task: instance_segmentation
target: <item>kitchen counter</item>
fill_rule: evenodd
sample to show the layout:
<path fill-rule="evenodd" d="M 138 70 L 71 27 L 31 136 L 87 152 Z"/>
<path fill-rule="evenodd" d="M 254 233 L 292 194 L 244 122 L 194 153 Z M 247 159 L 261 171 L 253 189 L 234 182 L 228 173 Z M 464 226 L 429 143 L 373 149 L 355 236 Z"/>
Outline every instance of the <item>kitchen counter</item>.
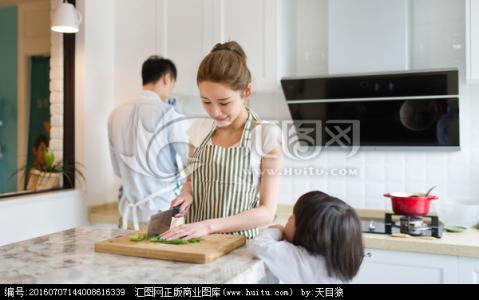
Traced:
<path fill-rule="evenodd" d="M 458 233 L 443 232 L 442 239 L 427 240 L 416 238 L 403 238 L 393 237 L 383 234 L 379 234 L 363 233 L 363 238 L 366 248 L 380 249 L 387 250 L 406 251 L 446 255 L 472 257 L 479 258 L 479 229 L 475 228 L 467 228 L 464 232 Z M 358 215 L 365 220 L 384 220 L 384 215 L 385 211 L 379 210 L 357 209 Z"/>
<path fill-rule="evenodd" d="M 414 238 L 402 238 L 392 237 L 388 235 L 364 233 L 363 240 L 366 248 L 426 253 L 443 255 L 460 256 L 479 258 L 479 229 L 473 228 L 469 228 L 461 233 L 452 233 L 444 232 L 442 239 L 430 240 L 425 240 Z M 118 218 L 117 207 L 116 203 L 110 203 L 97 207 L 90 208 L 90 221 L 93 223 L 111 224 L 117 222 Z M 363 209 L 356 209 L 356 211 L 361 218 L 365 220 L 375 219 L 376 220 L 384 220 L 385 210 Z M 285 224 L 292 210 L 292 205 L 284 204 L 278 205 L 277 214 L 274 223 Z"/>
<path fill-rule="evenodd" d="M 366 248 L 400 251 L 416 252 L 442 255 L 459 256 L 479 258 L 479 229 L 475 228 L 469 228 L 461 233 L 451 233 L 444 231 L 441 239 L 427 240 L 416 238 L 399 238 L 384 234 L 379 234 L 363 233 L 363 240 Z M 355 209 L 362 220 L 384 220 L 385 210 L 361 209 Z M 280 205 L 277 211 L 278 217 L 276 223 L 284 224 L 293 207 L 286 205 Z"/>
<path fill-rule="evenodd" d="M 104 228 L 88 226 L 68 230 L 0 247 L 0 283 L 138 283 L 166 284 L 171 283 L 207 283 L 211 284 L 230 283 L 267 283 L 272 278 L 262 261 L 253 258 L 248 252 L 246 247 L 239 248 L 207 264 L 193 264 L 161 260 L 98 253 L 94 251 L 94 243 L 126 232 L 118 229 Z"/>

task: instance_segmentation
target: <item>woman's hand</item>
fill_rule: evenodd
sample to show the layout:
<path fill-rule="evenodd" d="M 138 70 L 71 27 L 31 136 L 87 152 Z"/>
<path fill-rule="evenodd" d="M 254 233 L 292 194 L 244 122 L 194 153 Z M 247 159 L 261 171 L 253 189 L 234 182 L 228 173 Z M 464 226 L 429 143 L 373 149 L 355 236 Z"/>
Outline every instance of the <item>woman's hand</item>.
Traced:
<path fill-rule="evenodd" d="M 171 207 L 175 207 L 179 205 L 182 205 L 180 206 L 182 214 L 185 214 L 188 210 L 192 202 L 193 198 L 191 194 L 191 193 L 186 192 L 182 192 L 180 195 L 171 202 Z"/>
<path fill-rule="evenodd" d="M 193 238 L 197 238 L 205 236 L 210 233 L 210 229 L 206 221 L 194 223 L 180 225 L 173 228 L 161 234 L 161 237 L 168 240 L 173 239 L 177 239 L 182 238 L 188 240 Z"/>

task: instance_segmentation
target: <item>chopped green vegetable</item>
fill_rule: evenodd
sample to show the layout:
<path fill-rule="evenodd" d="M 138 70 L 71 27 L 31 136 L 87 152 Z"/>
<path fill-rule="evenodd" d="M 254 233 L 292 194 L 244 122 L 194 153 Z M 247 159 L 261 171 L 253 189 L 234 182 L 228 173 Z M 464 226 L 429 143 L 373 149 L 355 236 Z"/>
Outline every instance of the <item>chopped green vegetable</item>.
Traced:
<path fill-rule="evenodd" d="M 158 234 L 156 235 L 155 235 L 148 240 L 151 242 L 157 242 L 167 244 L 172 244 L 177 245 L 184 244 L 197 243 L 201 241 L 201 239 L 199 238 L 194 238 L 189 240 L 179 239 L 168 240 L 164 239 Z M 129 240 L 132 241 L 142 241 L 147 240 L 147 233 L 143 232 L 139 232 L 137 233 L 129 236 Z"/>
<path fill-rule="evenodd" d="M 150 239 L 151 242 L 157 242 L 167 244 L 172 244 L 176 245 L 185 244 L 196 243 L 201 241 L 201 239 L 197 238 L 189 239 L 191 240 L 177 239 L 169 240 L 163 239 L 160 235 L 156 235 L 151 238 Z"/>
<path fill-rule="evenodd" d="M 132 241 L 141 241 L 146 240 L 147 236 L 147 233 L 143 232 L 140 232 L 129 236 L 129 240 Z"/>

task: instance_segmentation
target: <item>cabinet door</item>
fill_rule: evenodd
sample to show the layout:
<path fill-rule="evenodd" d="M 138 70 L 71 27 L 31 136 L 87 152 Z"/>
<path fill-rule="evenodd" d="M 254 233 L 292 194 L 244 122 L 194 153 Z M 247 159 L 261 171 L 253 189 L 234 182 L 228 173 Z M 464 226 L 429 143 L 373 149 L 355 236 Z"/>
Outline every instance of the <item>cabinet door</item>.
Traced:
<path fill-rule="evenodd" d="M 466 23 L 467 51 L 466 50 L 467 58 L 467 78 L 470 80 L 479 80 L 479 5 L 478 1 L 470 0 L 466 0 Z"/>
<path fill-rule="evenodd" d="M 198 67 L 202 59 L 211 49 L 214 45 L 211 40 L 211 34 L 213 27 L 211 20 L 213 14 L 212 9 L 213 5 L 210 1 L 200 0 L 196 1 L 184 0 L 163 0 L 158 10 L 158 16 L 159 24 L 157 24 L 158 32 L 159 48 L 162 53 L 175 62 L 178 70 L 178 76 L 174 93 L 190 95 L 197 95 L 198 91 L 196 82 L 196 78 Z"/>
<path fill-rule="evenodd" d="M 460 283 L 465 284 L 479 284 L 479 258 L 459 257 L 459 269 Z"/>
<path fill-rule="evenodd" d="M 353 283 L 385 283 L 396 284 L 409 283 L 426 284 L 449 283 L 458 283 L 458 257 L 409 252 L 392 251 L 373 249 L 366 249 L 366 255 L 360 270 Z"/>
<path fill-rule="evenodd" d="M 277 36 L 277 10 L 279 3 L 275 0 L 246 0 L 236 1 L 228 0 L 218 2 L 219 8 L 218 16 L 220 21 L 220 25 L 217 29 L 216 36 L 220 36 L 222 41 L 235 40 L 244 48 L 248 58 L 248 65 L 252 74 L 253 80 L 253 86 L 255 90 L 265 90 L 272 89 L 280 84 L 277 77 Z"/>
<path fill-rule="evenodd" d="M 118 101 L 123 101 L 131 99 L 137 95 L 142 86 L 141 73 L 141 67 L 143 62 L 151 55 L 157 54 L 162 55 L 157 49 L 155 33 L 156 33 L 156 12 L 154 8 L 157 6 L 156 0 L 137 0 L 133 6 L 130 0 L 115 0 L 114 3 L 116 21 L 115 26 L 114 49 L 115 99 Z"/>

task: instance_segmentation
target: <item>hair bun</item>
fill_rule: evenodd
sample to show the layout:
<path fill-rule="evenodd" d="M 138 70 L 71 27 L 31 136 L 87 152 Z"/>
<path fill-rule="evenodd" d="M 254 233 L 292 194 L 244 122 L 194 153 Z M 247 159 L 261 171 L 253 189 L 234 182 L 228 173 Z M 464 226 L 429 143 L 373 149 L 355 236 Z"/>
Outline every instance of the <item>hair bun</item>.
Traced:
<path fill-rule="evenodd" d="M 247 58 L 245 53 L 241 46 L 235 41 L 228 41 L 230 42 L 221 43 L 217 43 L 213 48 L 211 51 L 212 52 L 224 50 L 227 51 L 231 51 L 235 53 L 245 60 Z"/>

